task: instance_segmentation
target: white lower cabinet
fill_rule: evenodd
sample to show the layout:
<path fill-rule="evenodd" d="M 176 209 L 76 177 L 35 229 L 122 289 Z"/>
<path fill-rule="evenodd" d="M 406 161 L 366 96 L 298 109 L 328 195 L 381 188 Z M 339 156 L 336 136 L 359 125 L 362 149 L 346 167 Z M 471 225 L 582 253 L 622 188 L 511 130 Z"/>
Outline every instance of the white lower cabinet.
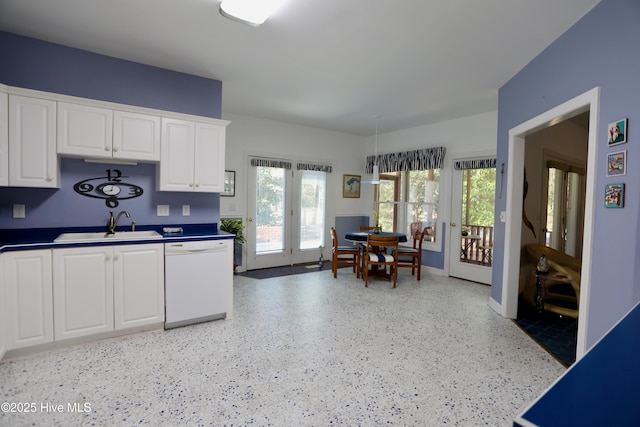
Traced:
<path fill-rule="evenodd" d="M 131 245 L 53 249 L 53 289 L 55 312 L 55 341 L 62 340 L 161 322 L 164 320 L 164 283 L 163 244 Z"/>
<path fill-rule="evenodd" d="M 5 252 L 2 256 L 2 286 L 4 286 L 4 298 L 2 298 L 2 312 L 4 316 L 5 345 L 8 350 L 52 342 L 54 340 L 53 321 L 52 287 L 51 278 L 52 266 L 50 250 L 31 250 L 25 251 Z"/>
<path fill-rule="evenodd" d="M 163 244 L 151 244 L 147 245 L 114 246 L 114 321 L 116 330 L 156 323 L 164 321 L 164 255 Z"/>

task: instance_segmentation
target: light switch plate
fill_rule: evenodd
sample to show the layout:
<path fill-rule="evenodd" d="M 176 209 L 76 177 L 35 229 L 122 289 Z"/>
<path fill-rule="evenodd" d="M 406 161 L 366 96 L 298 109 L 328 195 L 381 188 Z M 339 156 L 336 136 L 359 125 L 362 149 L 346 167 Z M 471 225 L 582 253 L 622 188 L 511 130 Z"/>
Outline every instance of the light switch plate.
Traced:
<path fill-rule="evenodd" d="M 190 216 L 190 205 L 182 205 L 182 215 L 185 216 Z"/>
<path fill-rule="evenodd" d="M 13 218 L 25 218 L 26 216 L 26 208 L 24 204 L 14 204 L 13 207 Z"/>
<path fill-rule="evenodd" d="M 170 209 L 169 205 L 157 205 L 157 216 L 169 216 L 170 214 Z"/>

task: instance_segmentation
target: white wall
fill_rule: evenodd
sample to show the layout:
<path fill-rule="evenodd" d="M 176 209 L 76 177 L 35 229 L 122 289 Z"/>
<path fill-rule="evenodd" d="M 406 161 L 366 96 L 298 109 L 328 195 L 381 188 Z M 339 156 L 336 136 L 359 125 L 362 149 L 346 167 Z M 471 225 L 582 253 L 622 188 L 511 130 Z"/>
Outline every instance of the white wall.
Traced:
<path fill-rule="evenodd" d="M 342 199 L 342 182 L 343 174 L 363 175 L 365 163 L 365 138 L 356 135 L 239 115 L 225 114 L 224 119 L 232 122 L 227 128 L 226 143 L 226 169 L 236 171 L 236 197 L 221 197 L 220 208 L 221 216 L 230 216 L 243 217 L 246 213 L 246 175 L 249 155 L 255 155 L 305 161 L 311 161 L 331 165 L 333 170 L 329 177 L 329 193 L 334 192 L 333 207 L 334 215 L 368 215 L 369 209 L 364 206 L 362 199 Z"/>
<path fill-rule="evenodd" d="M 236 197 L 221 197 L 221 217 L 244 217 L 246 210 L 246 172 L 248 155 L 261 155 L 319 162 L 333 165 L 333 172 L 330 178 L 334 196 L 333 212 L 328 216 L 346 216 L 371 215 L 373 204 L 373 185 L 362 184 L 361 199 L 342 199 L 342 174 L 362 175 L 363 180 L 371 179 L 370 175 L 364 175 L 365 158 L 375 152 L 375 135 L 367 137 L 239 115 L 225 114 L 224 119 L 232 122 L 227 128 L 226 149 L 226 169 L 236 171 Z M 451 159 L 474 155 L 480 153 L 495 152 L 497 137 L 497 110 L 480 114 L 378 135 L 378 154 L 441 146 L 447 149 L 441 185 L 446 189 L 451 181 Z M 448 222 L 450 191 L 442 191 L 442 222 Z"/>
<path fill-rule="evenodd" d="M 441 122 L 378 135 L 378 154 L 442 146 L 446 148 L 445 166 L 441 175 L 441 188 L 449 189 L 452 173 L 452 159 L 457 158 L 472 157 L 489 153 L 495 155 L 497 143 L 497 110 L 484 113 Z M 450 190 L 441 192 L 441 220 L 448 223 L 450 208 Z M 373 154 L 375 146 L 375 136 L 368 138 L 369 155 Z"/>

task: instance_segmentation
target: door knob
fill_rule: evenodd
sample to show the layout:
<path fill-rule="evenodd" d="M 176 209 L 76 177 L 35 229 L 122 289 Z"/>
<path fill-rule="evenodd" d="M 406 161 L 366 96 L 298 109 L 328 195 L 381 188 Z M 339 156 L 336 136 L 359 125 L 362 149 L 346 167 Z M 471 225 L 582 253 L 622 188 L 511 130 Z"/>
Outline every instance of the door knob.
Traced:
<path fill-rule="evenodd" d="M 452 222 L 450 225 L 453 227 L 456 227 L 457 224 Z"/>

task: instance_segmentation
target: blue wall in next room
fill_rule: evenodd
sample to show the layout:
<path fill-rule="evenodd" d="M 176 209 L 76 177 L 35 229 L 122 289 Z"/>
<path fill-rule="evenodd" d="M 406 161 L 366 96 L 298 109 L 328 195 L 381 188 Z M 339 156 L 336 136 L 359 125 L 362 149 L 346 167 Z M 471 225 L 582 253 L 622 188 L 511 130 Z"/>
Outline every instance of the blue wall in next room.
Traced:
<path fill-rule="evenodd" d="M 216 118 L 221 118 L 221 102 L 222 82 L 114 58 L 0 31 L 0 83 L 11 86 L 195 115 Z M 0 228 L 16 228 L 90 226 L 105 225 L 110 210 L 127 209 L 138 224 L 207 223 L 219 221 L 219 195 L 210 193 L 155 192 L 155 165 L 123 166 L 85 163 L 81 160 L 61 159 L 61 189 L 13 188 L 0 188 Z M 88 178 L 104 176 L 108 168 L 121 170 L 129 182 L 142 187 L 145 193 L 139 198 L 122 201 L 116 209 L 106 207 L 104 200 L 87 198 L 74 192 L 72 184 Z M 26 219 L 12 219 L 12 204 L 26 204 Z M 156 204 L 170 204 L 171 217 L 156 217 Z M 191 215 L 184 218 L 181 214 L 184 204 L 191 206 Z"/>

